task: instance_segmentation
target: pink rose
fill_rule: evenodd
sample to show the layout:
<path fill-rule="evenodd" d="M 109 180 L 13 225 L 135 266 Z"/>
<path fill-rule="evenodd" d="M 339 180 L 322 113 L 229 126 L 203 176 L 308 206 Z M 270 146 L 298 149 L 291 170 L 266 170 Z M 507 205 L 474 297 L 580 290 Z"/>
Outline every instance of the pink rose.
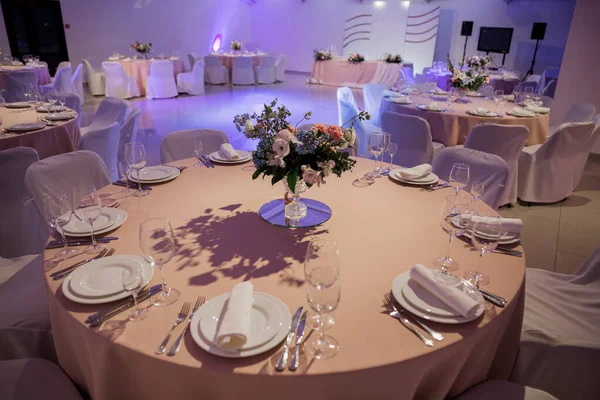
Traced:
<path fill-rule="evenodd" d="M 486 77 L 486 83 L 489 83 L 490 82 L 490 78 L 488 77 Z"/>
<path fill-rule="evenodd" d="M 289 130 L 287 129 L 283 129 L 277 133 L 277 138 L 283 140 L 290 141 L 294 138 L 294 134 Z"/>
<path fill-rule="evenodd" d="M 302 166 L 302 178 L 306 184 L 314 185 L 315 184 L 319 184 L 320 180 L 320 176 L 318 172 L 307 166 Z"/>
<path fill-rule="evenodd" d="M 455 76 L 456 75 L 460 74 L 461 71 L 459 69 L 455 69 L 454 72 Z"/>
<path fill-rule="evenodd" d="M 452 83 L 456 82 L 457 78 L 456 77 L 452 77 L 451 80 L 451 82 L 454 82 Z"/>
<path fill-rule="evenodd" d="M 335 125 L 329 125 L 327 129 L 326 133 L 333 138 L 337 140 L 341 140 L 342 139 L 344 135 L 342 130 L 339 126 Z"/>
<path fill-rule="evenodd" d="M 277 139 L 273 145 L 272 150 L 276 153 L 278 157 L 282 158 L 288 155 L 290 152 L 289 142 L 287 140 L 281 139 Z"/>

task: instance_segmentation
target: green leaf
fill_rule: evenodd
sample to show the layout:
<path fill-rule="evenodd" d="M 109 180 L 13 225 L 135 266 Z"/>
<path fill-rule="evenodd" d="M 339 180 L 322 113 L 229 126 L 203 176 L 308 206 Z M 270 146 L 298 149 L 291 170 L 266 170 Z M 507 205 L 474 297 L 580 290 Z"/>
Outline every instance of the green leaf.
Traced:
<path fill-rule="evenodd" d="M 261 168 L 259 169 L 258 169 L 253 173 L 252 178 L 253 180 L 258 178 L 260 175 L 262 171 L 262 168 Z"/>
<path fill-rule="evenodd" d="M 295 192 L 296 185 L 298 177 L 297 171 L 295 169 L 288 174 L 287 179 L 288 185 L 291 191 L 294 192 Z"/>

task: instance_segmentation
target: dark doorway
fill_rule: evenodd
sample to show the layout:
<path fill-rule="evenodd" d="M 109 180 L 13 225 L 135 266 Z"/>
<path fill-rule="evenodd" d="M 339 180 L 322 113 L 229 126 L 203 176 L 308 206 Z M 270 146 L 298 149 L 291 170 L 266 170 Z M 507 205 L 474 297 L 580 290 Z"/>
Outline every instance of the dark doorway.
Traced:
<path fill-rule="evenodd" d="M 68 55 L 60 5 L 60 1 L 44 0 L 1 0 L 2 8 L 12 56 L 21 59 L 23 55 L 39 56 L 41 61 L 45 61 L 48 65 L 53 75 L 60 61 L 68 61 Z"/>

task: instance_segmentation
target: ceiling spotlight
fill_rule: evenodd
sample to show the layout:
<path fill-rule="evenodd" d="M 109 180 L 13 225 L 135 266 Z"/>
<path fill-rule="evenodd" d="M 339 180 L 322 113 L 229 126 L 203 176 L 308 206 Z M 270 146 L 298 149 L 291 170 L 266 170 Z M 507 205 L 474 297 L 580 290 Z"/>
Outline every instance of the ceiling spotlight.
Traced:
<path fill-rule="evenodd" d="M 374 7 L 377 8 L 382 8 L 386 6 L 387 1 L 383 0 L 375 0 L 373 3 Z"/>

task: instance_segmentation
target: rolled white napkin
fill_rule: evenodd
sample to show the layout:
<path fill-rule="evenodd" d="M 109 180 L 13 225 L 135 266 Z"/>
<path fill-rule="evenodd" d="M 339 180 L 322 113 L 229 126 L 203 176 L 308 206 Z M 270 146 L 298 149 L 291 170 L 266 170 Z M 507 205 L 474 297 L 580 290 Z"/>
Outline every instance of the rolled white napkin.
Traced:
<path fill-rule="evenodd" d="M 527 105 L 526 110 L 542 114 L 545 114 L 550 112 L 550 108 L 546 107 L 539 106 L 528 106 Z"/>
<path fill-rule="evenodd" d="M 483 107 L 480 107 L 476 109 L 476 113 L 484 115 L 487 115 L 491 113 L 489 110 Z"/>
<path fill-rule="evenodd" d="M 439 108 L 438 102 L 434 102 L 436 101 L 432 102 L 427 106 L 428 109 L 433 110 L 438 110 Z"/>
<path fill-rule="evenodd" d="M 407 104 L 411 103 L 411 101 L 410 97 L 406 96 L 398 96 L 390 98 L 391 101 L 396 103 L 403 104 Z"/>
<path fill-rule="evenodd" d="M 253 303 L 253 285 L 249 282 L 242 282 L 233 286 L 230 297 L 226 303 L 225 308 L 216 335 L 216 343 L 221 349 L 231 352 L 236 352 L 247 343 L 249 332 L 250 318 L 250 314 Z"/>
<path fill-rule="evenodd" d="M 523 224 L 523 220 L 516 218 L 497 218 L 485 216 L 471 216 L 470 221 L 470 228 L 472 228 L 477 222 L 484 221 L 484 222 L 497 220 L 501 223 L 502 231 L 507 233 L 514 234 L 520 234 L 522 230 Z"/>
<path fill-rule="evenodd" d="M 219 153 L 221 157 L 226 159 L 229 160 L 235 160 L 240 158 L 238 153 L 237 152 L 232 146 L 232 145 L 228 143 L 224 143 L 220 146 L 220 150 Z"/>
<path fill-rule="evenodd" d="M 534 113 L 530 111 L 518 107 L 514 107 L 511 111 L 512 114 L 519 116 L 529 117 L 533 117 L 534 115 Z"/>
<path fill-rule="evenodd" d="M 458 313 L 467 318 L 478 309 L 479 303 L 456 287 L 449 286 L 436 280 L 432 271 L 420 264 L 416 264 L 412 268 L 409 273 L 410 278 Z"/>
<path fill-rule="evenodd" d="M 401 178 L 406 179 L 416 179 L 424 176 L 428 174 L 432 171 L 432 166 L 429 164 L 424 164 L 409 168 L 404 168 L 400 169 L 397 173 Z"/>

